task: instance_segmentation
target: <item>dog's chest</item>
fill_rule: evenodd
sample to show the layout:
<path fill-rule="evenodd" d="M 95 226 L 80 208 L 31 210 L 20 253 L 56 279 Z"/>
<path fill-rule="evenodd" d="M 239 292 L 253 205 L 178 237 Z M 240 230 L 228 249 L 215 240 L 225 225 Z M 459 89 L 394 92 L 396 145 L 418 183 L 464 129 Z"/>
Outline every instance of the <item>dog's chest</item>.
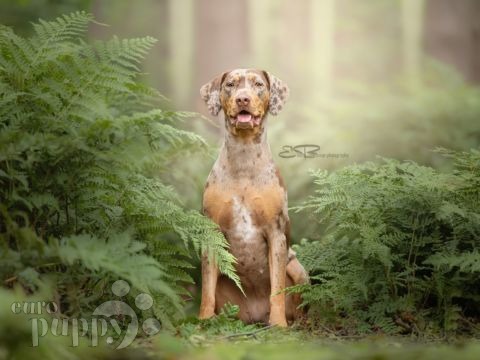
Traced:
<path fill-rule="evenodd" d="M 204 213 L 220 226 L 221 230 L 226 233 L 239 237 L 244 241 L 251 241 L 255 234 L 262 231 L 268 226 L 276 221 L 277 217 L 281 215 L 285 207 L 285 194 L 283 188 L 275 184 L 271 184 L 259 186 L 255 186 L 246 181 L 233 181 L 228 184 L 216 183 L 207 186 L 204 193 L 203 204 Z"/>

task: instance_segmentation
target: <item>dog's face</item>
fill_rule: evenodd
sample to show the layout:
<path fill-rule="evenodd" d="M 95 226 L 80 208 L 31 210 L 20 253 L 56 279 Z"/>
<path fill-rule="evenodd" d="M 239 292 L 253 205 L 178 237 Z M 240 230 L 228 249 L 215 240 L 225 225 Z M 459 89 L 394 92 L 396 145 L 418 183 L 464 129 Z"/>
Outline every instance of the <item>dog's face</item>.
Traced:
<path fill-rule="evenodd" d="M 282 81 L 265 71 L 250 69 L 238 69 L 221 74 L 203 86 L 200 91 L 202 97 L 208 106 L 209 110 L 212 115 L 217 115 L 221 108 L 224 111 L 226 124 L 233 134 L 238 134 L 244 132 L 258 132 L 268 111 L 274 115 L 281 111 L 288 96 L 289 91 L 287 86 Z"/>
<path fill-rule="evenodd" d="M 226 74 L 220 89 L 220 102 L 226 116 L 232 126 L 242 129 L 252 129 L 256 126 L 258 126 L 268 110 L 269 100 L 270 96 L 269 91 L 269 86 L 266 74 L 260 71 L 254 70 L 235 70 Z"/>

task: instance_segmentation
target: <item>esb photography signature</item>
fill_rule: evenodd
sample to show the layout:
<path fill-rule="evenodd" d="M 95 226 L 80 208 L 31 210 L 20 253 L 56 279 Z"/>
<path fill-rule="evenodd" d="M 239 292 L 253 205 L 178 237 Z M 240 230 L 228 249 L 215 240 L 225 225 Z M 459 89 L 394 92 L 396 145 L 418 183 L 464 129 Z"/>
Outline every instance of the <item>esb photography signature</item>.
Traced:
<path fill-rule="evenodd" d="M 346 153 L 324 153 L 320 152 L 321 148 L 319 145 L 313 144 L 302 144 L 293 146 L 291 145 L 286 145 L 282 146 L 282 151 L 280 151 L 278 155 L 283 158 L 291 158 L 300 157 L 305 159 L 310 158 L 347 158 L 349 155 Z"/>

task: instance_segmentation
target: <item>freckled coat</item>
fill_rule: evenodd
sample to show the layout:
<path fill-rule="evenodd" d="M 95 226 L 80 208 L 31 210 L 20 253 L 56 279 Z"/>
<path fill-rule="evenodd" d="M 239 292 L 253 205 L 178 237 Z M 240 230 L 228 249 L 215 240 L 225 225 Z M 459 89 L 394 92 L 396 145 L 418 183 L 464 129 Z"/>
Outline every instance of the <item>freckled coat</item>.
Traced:
<path fill-rule="evenodd" d="M 278 169 L 274 164 L 266 136 L 266 113 L 277 114 L 281 109 L 288 95 L 288 88 L 280 80 L 266 72 L 241 69 L 225 73 L 203 87 L 201 93 L 211 113 L 215 115 L 222 109 L 225 115 L 225 139 L 218 158 L 211 171 L 206 183 L 203 199 L 203 213 L 219 225 L 230 245 L 230 250 L 237 260 L 236 268 L 247 298 L 236 288 L 232 281 L 216 272 L 213 265 L 205 258 L 202 267 L 203 284 L 200 317 L 210 317 L 214 308 L 217 313 L 226 302 L 240 305 L 240 318 L 246 322 L 268 322 L 284 326 L 287 318 L 292 320 L 302 312 L 296 308 L 301 302 L 299 295 L 274 295 L 284 287 L 308 281 L 308 276 L 297 260 L 293 251 L 289 250 L 289 226 L 287 193 Z M 236 126 L 241 111 L 252 119 L 250 128 L 246 129 Z M 241 107 L 239 99 L 248 99 L 248 104 Z M 211 295 L 214 287 L 215 295 Z"/>

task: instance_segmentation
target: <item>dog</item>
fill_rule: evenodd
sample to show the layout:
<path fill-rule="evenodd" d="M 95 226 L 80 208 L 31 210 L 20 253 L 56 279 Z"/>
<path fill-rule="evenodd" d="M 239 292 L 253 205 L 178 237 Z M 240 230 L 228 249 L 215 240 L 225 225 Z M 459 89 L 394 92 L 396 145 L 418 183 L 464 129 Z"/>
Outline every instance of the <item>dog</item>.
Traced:
<path fill-rule="evenodd" d="M 308 274 L 298 260 L 289 245 L 290 224 L 288 214 L 286 187 L 275 164 L 267 141 L 266 130 L 267 114 L 276 115 L 282 110 L 289 94 L 289 88 L 285 83 L 268 72 L 254 69 L 235 69 L 221 74 L 200 88 L 200 93 L 211 114 L 215 116 L 222 110 L 224 114 L 224 141 L 218 157 L 209 175 L 204 189 L 202 212 L 217 224 L 229 243 L 229 251 L 238 259 L 235 266 L 245 294 L 228 278 L 220 273 L 214 261 L 203 253 L 202 260 L 202 294 L 199 319 L 211 318 L 228 302 L 239 306 L 239 318 L 246 323 L 261 322 L 283 327 L 300 316 L 303 312 L 298 308 L 302 300 L 299 294 L 284 294 L 285 287 L 309 282 Z"/>

